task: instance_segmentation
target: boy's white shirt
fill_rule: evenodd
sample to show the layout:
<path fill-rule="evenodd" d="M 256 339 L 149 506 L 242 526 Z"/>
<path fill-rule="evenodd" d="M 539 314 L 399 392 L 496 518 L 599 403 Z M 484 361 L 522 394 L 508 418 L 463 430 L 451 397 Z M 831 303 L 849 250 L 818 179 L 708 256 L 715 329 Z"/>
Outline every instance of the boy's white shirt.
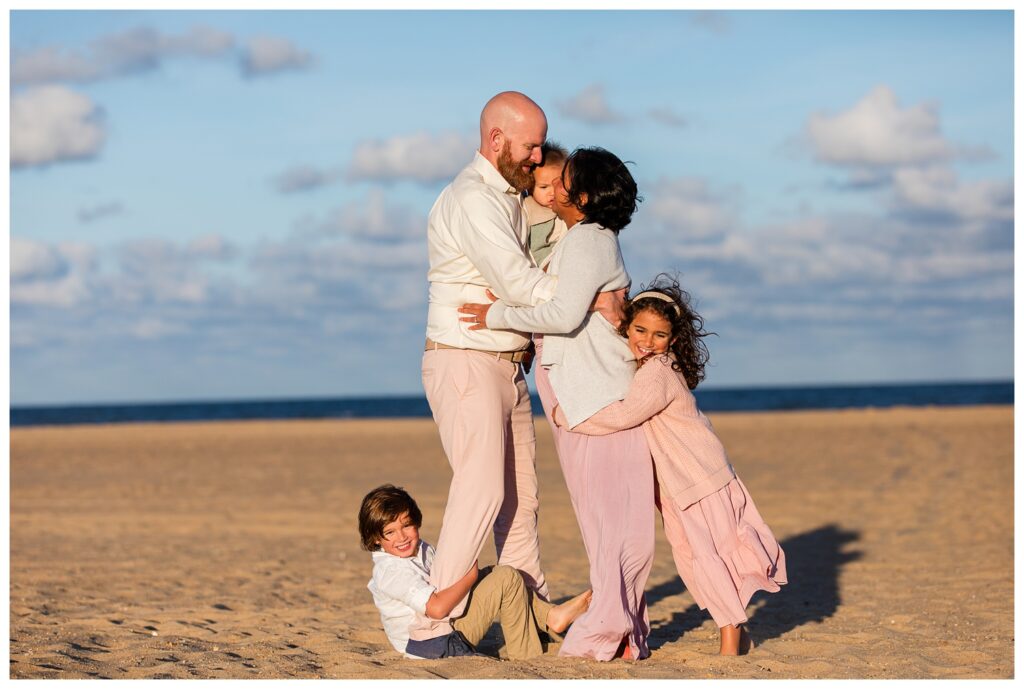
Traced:
<path fill-rule="evenodd" d="M 424 614 L 427 602 L 436 589 L 428 583 L 434 555 L 434 547 L 421 540 L 416 554 L 405 559 L 380 551 L 373 551 L 373 574 L 367 586 L 373 596 L 374 602 L 379 611 L 384 630 L 394 648 L 408 658 L 419 658 L 406 652 L 409 635 L 409 628 L 417 613 Z"/>

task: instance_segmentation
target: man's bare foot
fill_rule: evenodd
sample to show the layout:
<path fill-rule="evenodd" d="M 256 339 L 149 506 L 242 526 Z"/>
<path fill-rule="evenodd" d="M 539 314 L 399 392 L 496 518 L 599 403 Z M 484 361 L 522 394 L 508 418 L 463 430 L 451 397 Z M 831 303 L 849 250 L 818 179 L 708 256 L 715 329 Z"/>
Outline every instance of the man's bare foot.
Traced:
<path fill-rule="evenodd" d="M 744 625 L 728 625 L 720 629 L 721 636 L 720 655 L 745 655 L 754 647 L 754 643 L 747 630 Z"/>
<path fill-rule="evenodd" d="M 592 590 L 588 590 L 565 602 L 551 608 L 548 613 L 546 623 L 547 629 L 559 633 L 564 632 L 574 620 L 587 610 L 592 598 Z"/>

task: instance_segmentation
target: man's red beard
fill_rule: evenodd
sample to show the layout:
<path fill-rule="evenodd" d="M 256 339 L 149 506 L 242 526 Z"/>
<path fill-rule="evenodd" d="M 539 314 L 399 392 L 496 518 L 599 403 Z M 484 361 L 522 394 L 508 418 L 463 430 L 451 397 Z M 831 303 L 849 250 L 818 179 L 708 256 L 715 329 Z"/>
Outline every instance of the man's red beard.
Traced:
<path fill-rule="evenodd" d="M 533 177 L 530 171 L 523 170 L 523 164 L 527 163 L 529 159 L 517 162 L 513 160 L 511 153 L 511 143 L 507 140 L 497 160 L 497 169 L 510 185 L 520 192 L 528 190 L 531 186 L 533 182 Z"/>

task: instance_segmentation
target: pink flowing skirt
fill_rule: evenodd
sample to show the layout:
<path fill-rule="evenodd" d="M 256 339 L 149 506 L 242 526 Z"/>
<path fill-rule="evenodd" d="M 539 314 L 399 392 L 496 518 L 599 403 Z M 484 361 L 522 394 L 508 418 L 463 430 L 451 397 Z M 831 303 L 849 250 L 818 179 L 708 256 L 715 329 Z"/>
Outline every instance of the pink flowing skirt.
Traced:
<path fill-rule="evenodd" d="M 787 582 L 785 555 L 770 529 L 762 518 L 743 482 L 737 477 L 720 489 L 682 510 L 666 495 L 660 495 L 664 527 L 680 577 L 700 608 L 708 610 L 717 626 L 735 625 L 748 621 L 744 610 L 757 590 L 776 592 Z"/>
<path fill-rule="evenodd" d="M 557 427 L 552 421 L 551 413 L 557 401 L 545 368 L 538 366 L 536 373 L 537 389 L 553 431 L 557 452 L 590 565 L 590 580 L 593 596 L 588 610 L 576 619 L 565 635 L 559 656 L 587 657 L 603 661 L 611 660 L 625 639 L 635 660 L 649 656 L 647 643 L 650 627 L 644 590 L 653 561 L 654 549 L 654 487 L 653 464 L 644 433 L 639 427 L 603 436 L 589 436 Z M 541 358 L 542 338 L 537 337 L 537 362 Z"/>

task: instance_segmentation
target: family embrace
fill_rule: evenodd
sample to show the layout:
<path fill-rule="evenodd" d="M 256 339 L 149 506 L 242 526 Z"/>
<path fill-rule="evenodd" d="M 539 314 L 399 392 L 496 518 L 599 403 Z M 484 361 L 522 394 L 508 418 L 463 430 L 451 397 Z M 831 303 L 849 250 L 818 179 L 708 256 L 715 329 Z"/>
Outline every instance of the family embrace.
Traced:
<path fill-rule="evenodd" d="M 369 585 L 391 644 L 408 657 L 433 658 L 470 654 L 495 618 L 500 621 L 509 658 L 526 658 L 542 653 L 541 635 L 561 640 L 560 655 L 602 660 L 647 658 L 649 626 L 644 591 L 654 554 L 654 509 L 659 509 L 678 573 L 700 608 L 707 609 L 721 630 L 721 654 L 738 654 L 749 649 L 745 609 L 755 591 L 777 591 L 786 581 L 785 557 L 692 395 L 708 357 L 702 319 L 690 307 L 688 295 L 669 276 L 660 276 L 626 302 L 630 281 L 617 240 L 638 207 L 638 188 L 626 165 L 612 153 L 592 146 L 568 153 L 547 141 L 547 122 L 542 108 L 520 92 L 503 92 L 488 101 L 480 116 L 480 150 L 436 200 L 428 218 L 429 303 L 422 371 L 424 388 L 453 474 L 436 550 L 418 538 L 422 516 L 412 497 L 396 486 L 380 486 L 365 497 L 358 516 L 362 545 L 373 553 L 374 571 Z M 590 564 L 590 590 L 553 606 L 540 557 L 533 415 L 524 374 L 531 364 Z M 499 566 L 479 572 L 476 559 L 493 530 Z"/>

